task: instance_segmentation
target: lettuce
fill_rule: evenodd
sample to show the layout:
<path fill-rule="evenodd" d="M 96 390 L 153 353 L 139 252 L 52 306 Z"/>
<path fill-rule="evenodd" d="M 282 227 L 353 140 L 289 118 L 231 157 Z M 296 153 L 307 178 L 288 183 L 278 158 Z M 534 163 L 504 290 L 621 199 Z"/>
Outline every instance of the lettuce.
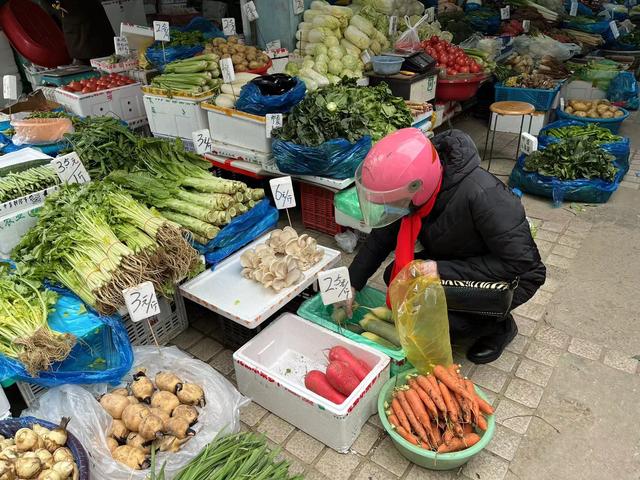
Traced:
<path fill-rule="evenodd" d="M 354 71 L 358 69 L 358 59 L 354 56 L 347 54 L 342 59 L 342 63 L 346 69 L 353 70 L 355 70 Z"/>

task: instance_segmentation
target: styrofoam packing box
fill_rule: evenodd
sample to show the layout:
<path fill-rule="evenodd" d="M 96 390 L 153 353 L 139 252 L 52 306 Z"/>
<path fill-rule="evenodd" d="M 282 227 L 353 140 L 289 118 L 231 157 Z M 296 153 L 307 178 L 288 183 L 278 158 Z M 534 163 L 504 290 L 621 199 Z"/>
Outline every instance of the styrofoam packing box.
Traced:
<path fill-rule="evenodd" d="M 364 220 L 360 220 L 349 215 L 334 207 L 335 213 L 335 220 L 336 224 L 346 227 L 354 229 L 367 234 L 372 232 L 372 228 L 367 226 Z"/>
<path fill-rule="evenodd" d="M 581 100 L 597 100 L 606 98 L 607 92 L 593 86 L 592 82 L 590 82 L 579 80 L 574 80 L 563 85 L 560 91 L 560 96 L 568 100 L 576 99 Z"/>
<path fill-rule="evenodd" d="M 231 108 L 221 107 L 205 102 L 201 105 L 207 115 L 209 127 L 212 141 L 215 142 L 261 153 L 270 154 L 272 150 L 272 140 L 266 137 L 266 121 L 265 117 L 242 112 Z"/>
<path fill-rule="evenodd" d="M 187 140 L 192 141 L 192 132 L 210 127 L 209 126 L 206 113 L 200 107 L 202 100 L 191 100 L 144 94 L 144 106 L 149 123 L 150 130 L 155 136 L 178 137 Z"/>
<path fill-rule="evenodd" d="M 250 341 L 234 353 L 234 365 L 239 391 L 270 411 L 337 451 L 346 453 L 360 433 L 362 427 L 371 415 L 376 412 L 378 395 L 384 384 L 389 378 L 389 357 L 368 346 L 359 344 L 290 313 L 285 313 Z M 334 346 L 345 346 L 355 356 L 366 362 L 373 369 L 342 405 L 337 405 L 310 391 L 304 385 L 304 377 L 310 371 L 315 369 L 325 372 L 327 364 L 327 351 Z"/>
<path fill-rule="evenodd" d="M 0 257 L 7 257 L 25 234 L 38 222 L 38 213 L 42 205 L 33 206 L 33 205 L 0 217 Z"/>
<path fill-rule="evenodd" d="M 68 108 L 76 114 L 83 117 L 90 116 L 111 116 L 127 122 L 140 120 L 145 114 L 142 98 L 141 83 L 136 83 L 128 85 L 86 94 L 80 94 L 73 92 L 69 92 L 59 88 L 55 91 L 56 101 Z"/>

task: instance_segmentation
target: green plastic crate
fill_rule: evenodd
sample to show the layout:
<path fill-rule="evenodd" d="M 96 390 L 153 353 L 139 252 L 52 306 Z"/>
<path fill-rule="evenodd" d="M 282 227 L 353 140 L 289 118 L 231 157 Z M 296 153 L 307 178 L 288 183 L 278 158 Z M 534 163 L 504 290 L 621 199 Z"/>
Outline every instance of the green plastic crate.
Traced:
<path fill-rule="evenodd" d="M 297 312 L 299 316 L 314 323 L 346 337 L 358 343 L 364 344 L 374 348 L 382 352 L 391 358 L 391 375 L 394 376 L 413 367 L 407 360 L 405 352 L 400 348 L 396 349 L 392 349 L 384 347 L 358 334 L 341 327 L 331 321 L 331 315 L 333 311 L 333 305 L 325 306 L 323 303 L 319 294 L 303 302 Z M 370 287 L 366 287 L 356 294 L 356 302 L 360 305 L 373 308 L 385 305 L 386 299 L 385 293 Z M 346 320 L 346 322 L 356 324 L 361 320 L 368 311 L 365 309 L 357 309 L 354 313 L 352 318 Z"/>

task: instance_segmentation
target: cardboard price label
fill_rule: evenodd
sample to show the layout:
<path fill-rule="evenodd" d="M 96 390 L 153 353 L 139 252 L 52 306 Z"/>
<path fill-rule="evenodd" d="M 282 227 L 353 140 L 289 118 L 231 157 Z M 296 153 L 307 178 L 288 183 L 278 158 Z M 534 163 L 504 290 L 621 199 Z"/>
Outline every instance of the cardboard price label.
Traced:
<path fill-rule="evenodd" d="M 259 18 L 256 7 L 253 1 L 249 1 L 244 5 L 243 10 L 249 22 L 253 22 Z"/>
<path fill-rule="evenodd" d="M 371 55 L 369 51 L 368 50 L 364 50 L 361 54 L 361 59 L 362 61 L 365 65 L 371 62 Z"/>
<path fill-rule="evenodd" d="M 17 91 L 17 77 L 14 75 L 3 75 L 3 98 L 6 99 L 17 100 L 18 96 Z"/>
<path fill-rule="evenodd" d="M 522 23 L 523 32 L 528 33 L 530 29 L 530 20 L 523 20 Z"/>
<path fill-rule="evenodd" d="M 508 5 L 500 9 L 500 12 L 501 20 L 506 20 L 510 19 L 510 6 Z"/>
<path fill-rule="evenodd" d="M 266 138 L 271 138 L 271 133 L 273 129 L 283 127 L 283 114 L 266 114 Z"/>
<path fill-rule="evenodd" d="M 526 132 L 521 133 L 520 151 L 526 155 L 530 154 L 538 149 L 538 138 Z"/>
<path fill-rule="evenodd" d="M 137 322 L 157 315 L 161 313 L 154 286 L 148 281 L 122 291 L 126 307 L 133 322 Z"/>
<path fill-rule="evenodd" d="M 115 50 L 115 54 L 119 56 L 130 56 L 130 50 L 128 41 L 127 37 L 123 36 L 115 36 L 114 39 Z"/>
<path fill-rule="evenodd" d="M 298 15 L 303 13 L 305 9 L 304 2 L 304 0 L 292 0 L 293 4 L 293 11 L 295 15 Z"/>
<path fill-rule="evenodd" d="M 278 39 L 271 41 L 266 43 L 266 50 L 268 51 L 272 51 L 277 50 L 281 48 L 281 41 Z"/>
<path fill-rule="evenodd" d="M 231 36 L 236 35 L 236 29 L 235 18 L 223 18 L 222 21 L 223 32 L 225 36 Z"/>
<path fill-rule="evenodd" d="M 569 15 L 572 16 L 577 16 L 578 4 L 578 2 L 574 0 L 574 1 L 571 2 L 570 7 Z"/>
<path fill-rule="evenodd" d="M 337 268 L 318 273 L 318 282 L 322 301 L 324 305 L 334 304 L 340 302 L 347 301 L 352 295 L 349 273 L 347 267 L 339 267 Z"/>
<path fill-rule="evenodd" d="M 291 176 L 282 177 L 271 179 L 269 183 L 273 194 L 275 205 L 277 209 L 286 209 L 296 207 L 296 203 Z"/>
<path fill-rule="evenodd" d="M 427 21 L 428 23 L 432 23 L 435 19 L 435 7 L 429 7 L 427 10 L 427 16 L 428 14 Z"/>
<path fill-rule="evenodd" d="M 90 177 L 76 152 L 72 152 L 68 154 L 54 158 L 51 163 L 55 169 L 57 174 L 62 182 L 67 184 L 80 183 L 80 184 L 90 182 Z"/>
<path fill-rule="evenodd" d="M 153 21 L 154 39 L 157 41 L 170 42 L 170 31 L 169 22 L 163 21 Z"/>
<path fill-rule="evenodd" d="M 610 29 L 614 38 L 616 39 L 620 37 L 620 33 L 617 25 L 615 20 L 614 20 L 609 23 L 609 25 Z"/>
<path fill-rule="evenodd" d="M 225 58 L 220 60 L 219 65 L 220 65 L 220 69 L 224 83 L 231 83 L 235 81 L 235 73 L 232 60 L 231 58 Z"/>
<path fill-rule="evenodd" d="M 197 154 L 202 155 L 206 153 L 210 153 L 212 149 L 212 145 L 210 133 L 209 129 L 203 129 L 192 132 L 192 136 L 194 144 L 195 149 Z"/>
<path fill-rule="evenodd" d="M 391 37 L 395 36 L 397 32 L 397 28 L 398 18 L 397 16 L 390 16 L 389 19 L 389 28 L 388 33 L 390 37 Z"/>

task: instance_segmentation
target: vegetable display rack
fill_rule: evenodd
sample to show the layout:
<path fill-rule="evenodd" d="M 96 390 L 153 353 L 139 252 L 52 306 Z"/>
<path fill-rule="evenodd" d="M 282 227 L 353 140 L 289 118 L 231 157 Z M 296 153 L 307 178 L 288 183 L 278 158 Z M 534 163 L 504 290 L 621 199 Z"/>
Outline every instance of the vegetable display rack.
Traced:
<path fill-rule="evenodd" d="M 306 183 L 300 181 L 300 200 L 302 215 L 302 220 L 305 227 L 324 233 L 331 235 L 343 232 L 344 228 L 336 223 L 335 217 L 334 198 L 334 192 L 325 188 L 320 187 Z"/>
<path fill-rule="evenodd" d="M 547 111 L 551 109 L 555 99 L 561 87 L 561 81 L 552 89 L 538 89 L 514 87 L 507 87 L 502 83 L 495 84 L 495 101 L 520 101 L 532 104 L 536 111 Z"/>

